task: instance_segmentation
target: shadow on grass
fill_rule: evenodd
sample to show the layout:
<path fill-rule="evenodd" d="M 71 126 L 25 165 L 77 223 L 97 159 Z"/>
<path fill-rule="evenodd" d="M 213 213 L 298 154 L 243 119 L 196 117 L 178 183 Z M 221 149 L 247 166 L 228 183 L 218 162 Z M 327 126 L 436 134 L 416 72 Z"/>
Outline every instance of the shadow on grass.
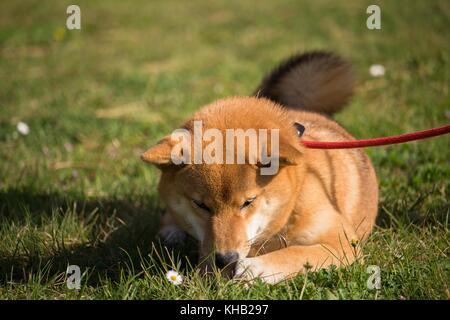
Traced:
<path fill-rule="evenodd" d="M 430 202 L 428 201 L 432 196 L 437 194 L 433 191 L 427 191 L 414 198 L 408 197 L 401 198 L 397 196 L 380 201 L 378 213 L 376 221 L 376 225 L 382 228 L 397 228 L 403 226 L 413 225 L 421 227 L 429 225 L 440 225 L 448 227 L 450 211 L 450 202 L 441 199 Z"/>
<path fill-rule="evenodd" d="M 90 200 L 80 199 L 72 195 L 63 195 L 56 193 L 39 194 L 27 189 L 11 189 L 7 191 L 0 191 L 0 229 L 8 222 L 33 228 L 49 222 L 55 210 L 62 212 L 69 212 L 77 203 L 76 212 L 81 221 L 92 219 L 92 213 L 96 212 L 97 218 L 92 224 L 88 241 L 71 245 L 64 245 L 48 250 L 28 250 L 31 248 L 22 248 L 22 252 L 13 254 L 0 250 L 0 284 L 10 281 L 19 282 L 27 282 L 31 275 L 41 274 L 43 283 L 53 277 L 64 273 L 68 265 L 78 265 L 82 272 L 89 270 L 88 284 L 93 285 L 97 284 L 103 279 L 108 278 L 113 281 L 119 278 L 122 271 L 132 270 L 136 274 L 143 270 L 143 260 L 157 262 L 156 268 L 162 268 L 169 255 L 188 258 L 176 260 L 182 261 L 182 268 L 188 267 L 189 261 L 197 261 L 195 240 L 189 238 L 182 247 L 166 249 L 160 242 L 156 235 L 162 210 L 157 206 L 154 196 L 131 200 L 102 198 Z M 110 225 L 114 221 L 120 221 L 120 225 L 114 227 Z"/>
<path fill-rule="evenodd" d="M 23 247 L 20 253 L 10 254 L 11 250 L 0 250 L 0 285 L 9 281 L 26 282 L 32 274 L 41 274 L 43 283 L 54 276 L 64 274 L 68 265 L 79 265 L 82 271 L 89 270 L 88 285 L 96 285 L 106 277 L 112 281 L 120 279 L 121 272 L 129 270 L 136 274 L 143 270 L 142 263 L 156 263 L 155 268 L 162 269 L 163 265 L 170 261 L 169 255 L 182 258 L 176 260 L 182 262 L 181 269 L 188 268 L 190 260 L 195 266 L 197 259 L 196 241 L 189 238 L 182 248 L 174 248 L 168 253 L 156 237 L 160 216 L 162 212 L 154 195 L 142 197 L 86 199 L 75 195 L 54 193 L 44 194 L 25 189 L 11 189 L 7 191 L 0 191 L 0 228 L 9 223 L 26 227 L 37 228 L 49 222 L 55 209 L 61 212 L 75 212 L 79 221 L 90 220 L 93 212 L 97 212 L 98 219 L 93 221 L 88 240 L 82 243 L 61 246 L 47 250 L 32 250 L 32 245 Z M 412 223 L 419 225 L 439 223 L 448 223 L 448 213 L 450 209 L 447 205 L 441 203 L 430 211 L 421 208 L 426 195 L 414 202 L 389 199 L 381 202 L 377 223 L 383 229 Z M 110 226 L 113 221 L 121 221 L 120 226 Z M 76 211 L 73 204 L 77 204 Z"/>

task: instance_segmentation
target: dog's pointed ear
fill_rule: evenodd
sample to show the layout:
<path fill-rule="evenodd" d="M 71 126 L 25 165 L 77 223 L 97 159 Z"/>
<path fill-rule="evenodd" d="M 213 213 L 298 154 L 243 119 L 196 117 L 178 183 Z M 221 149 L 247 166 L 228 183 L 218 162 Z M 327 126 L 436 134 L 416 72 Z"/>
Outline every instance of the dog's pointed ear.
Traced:
<path fill-rule="evenodd" d="M 298 140 L 293 141 L 294 145 L 288 142 L 280 144 L 279 158 L 279 162 L 281 166 L 296 165 L 300 163 L 300 159 L 302 155 L 302 146 Z M 296 129 L 296 134 L 298 138 L 302 137 L 305 131 L 305 127 L 301 124 L 295 121 L 294 126 L 295 131 Z"/>
<path fill-rule="evenodd" d="M 267 162 L 268 159 L 273 159 L 273 157 L 276 157 L 278 161 L 278 165 L 281 167 L 297 165 L 301 163 L 302 152 L 300 147 L 298 148 L 286 143 L 280 145 L 277 153 L 269 156 L 270 157 L 264 161 L 259 160 L 256 164 L 256 167 L 261 168 L 267 168 L 272 167 L 273 164 L 272 161 Z"/>
<path fill-rule="evenodd" d="M 166 136 L 155 145 L 146 151 L 141 155 L 141 159 L 145 162 L 153 164 L 159 166 L 169 165 L 172 161 L 171 156 L 171 151 L 173 147 L 173 143 L 170 136 Z"/>

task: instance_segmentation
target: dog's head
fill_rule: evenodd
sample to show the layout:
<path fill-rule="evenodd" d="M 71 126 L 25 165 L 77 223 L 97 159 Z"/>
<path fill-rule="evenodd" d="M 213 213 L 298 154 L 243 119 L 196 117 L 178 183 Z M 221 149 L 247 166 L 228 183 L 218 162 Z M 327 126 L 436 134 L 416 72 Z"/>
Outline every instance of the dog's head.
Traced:
<path fill-rule="evenodd" d="M 187 155 L 192 163 L 175 164 L 173 151 L 179 141 L 175 141 L 172 136 L 168 136 L 144 153 L 142 157 L 144 161 L 157 165 L 162 171 L 159 187 L 160 195 L 181 227 L 200 241 L 200 253 L 210 262 L 214 261 L 219 268 L 223 268 L 248 255 L 252 245 L 269 238 L 279 232 L 286 222 L 295 202 L 294 196 L 298 183 L 296 167 L 302 162 L 302 150 L 298 137 L 298 131 L 283 110 L 268 100 L 251 98 L 234 98 L 219 101 L 202 109 L 189 121 L 183 127 L 189 132 L 193 132 L 193 121 L 202 120 L 203 125 L 202 129 L 213 128 L 224 134 L 227 129 L 279 129 L 278 150 L 274 153 L 269 151 L 269 156 L 276 157 L 279 167 L 275 174 L 261 174 L 262 170 L 271 164 L 263 164 L 259 154 L 253 163 L 238 164 L 220 163 L 194 163 L 194 153 Z M 224 142 L 223 154 L 229 153 Z M 270 140 L 268 145 L 272 146 L 274 141 Z M 244 144 L 249 147 L 250 139 Z M 232 155 L 237 152 L 237 144 Z M 250 153 L 245 153 L 247 161 Z"/>

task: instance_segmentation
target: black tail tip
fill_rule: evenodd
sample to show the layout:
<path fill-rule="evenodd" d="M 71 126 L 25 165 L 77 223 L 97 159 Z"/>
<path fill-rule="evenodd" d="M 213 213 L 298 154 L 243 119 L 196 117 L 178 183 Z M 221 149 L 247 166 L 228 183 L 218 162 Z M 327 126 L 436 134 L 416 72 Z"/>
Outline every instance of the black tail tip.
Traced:
<path fill-rule="evenodd" d="M 284 61 L 270 72 L 266 76 L 254 94 L 256 97 L 264 97 L 290 108 L 296 108 L 328 114 L 332 114 L 343 108 L 352 95 L 354 84 L 354 75 L 350 64 L 339 56 L 331 52 L 323 51 L 313 51 L 294 55 Z"/>

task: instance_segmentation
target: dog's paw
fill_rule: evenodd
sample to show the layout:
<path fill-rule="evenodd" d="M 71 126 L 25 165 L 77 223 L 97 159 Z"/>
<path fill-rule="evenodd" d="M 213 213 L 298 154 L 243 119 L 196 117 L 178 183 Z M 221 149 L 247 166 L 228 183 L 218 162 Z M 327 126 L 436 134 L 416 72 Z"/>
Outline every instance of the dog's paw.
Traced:
<path fill-rule="evenodd" d="M 187 234 L 182 230 L 176 226 L 172 225 L 168 226 L 166 226 L 161 229 L 158 233 L 158 237 L 164 245 L 170 248 L 175 248 L 183 246 L 185 243 L 187 238 Z"/>
<path fill-rule="evenodd" d="M 251 282 L 260 277 L 263 273 L 263 271 L 260 266 L 256 258 L 245 258 L 238 261 L 236 267 L 235 274 L 234 278 L 239 281 L 242 281 Z"/>
<path fill-rule="evenodd" d="M 274 284 L 280 281 L 282 277 L 279 273 L 273 270 L 266 264 L 262 260 L 257 257 L 251 258 L 245 258 L 238 261 L 236 268 L 235 275 L 234 279 L 238 281 L 243 281 L 250 284 L 257 279 L 261 279 L 265 283 Z"/>

